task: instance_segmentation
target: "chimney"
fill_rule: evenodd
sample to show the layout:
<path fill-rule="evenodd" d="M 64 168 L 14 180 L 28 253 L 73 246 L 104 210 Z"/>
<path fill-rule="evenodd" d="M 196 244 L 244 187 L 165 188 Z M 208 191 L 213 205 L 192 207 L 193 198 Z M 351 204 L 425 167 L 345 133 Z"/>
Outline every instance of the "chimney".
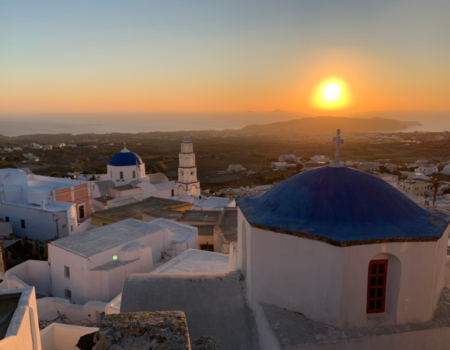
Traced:
<path fill-rule="evenodd" d="M 4 248 L 3 241 L 0 241 L 0 272 L 5 273 L 7 269 L 7 259 L 6 252 Z"/>
<path fill-rule="evenodd" d="M 21 244 L 24 248 L 27 244 L 27 237 L 23 236 L 22 238 L 21 236 Z"/>
<path fill-rule="evenodd" d="M 45 200 L 42 200 L 42 209 L 45 209 Z"/>

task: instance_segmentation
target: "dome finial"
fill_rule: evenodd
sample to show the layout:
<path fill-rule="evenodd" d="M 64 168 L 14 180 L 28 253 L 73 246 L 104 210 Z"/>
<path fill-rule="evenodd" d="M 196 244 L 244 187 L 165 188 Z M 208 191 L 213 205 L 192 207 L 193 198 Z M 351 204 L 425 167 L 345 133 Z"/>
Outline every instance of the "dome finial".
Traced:
<path fill-rule="evenodd" d="M 341 135 L 341 130 L 339 129 L 337 129 L 336 134 L 336 138 L 335 136 L 332 140 L 335 144 L 336 146 L 335 159 L 330 165 L 330 167 L 342 167 L 342 165 L 339 160 L 339 146 L 344 143 L 344 140 L 341 138 L 340 133 Z"/>

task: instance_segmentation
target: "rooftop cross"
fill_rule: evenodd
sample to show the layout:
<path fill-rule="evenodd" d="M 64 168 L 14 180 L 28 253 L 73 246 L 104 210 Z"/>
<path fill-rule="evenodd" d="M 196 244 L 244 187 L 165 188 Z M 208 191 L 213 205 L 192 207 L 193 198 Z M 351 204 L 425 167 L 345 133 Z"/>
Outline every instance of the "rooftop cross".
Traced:
<path fill-rule="evenodd" d="M 339 161 L 339 146 L 344 143 L 344 141 L 340 136 L 341 130 L 339 129 L 337 129 L 336 134 L 336 138 L 335 136 L 332 140 L 336 145 L 335 161 Z"/>

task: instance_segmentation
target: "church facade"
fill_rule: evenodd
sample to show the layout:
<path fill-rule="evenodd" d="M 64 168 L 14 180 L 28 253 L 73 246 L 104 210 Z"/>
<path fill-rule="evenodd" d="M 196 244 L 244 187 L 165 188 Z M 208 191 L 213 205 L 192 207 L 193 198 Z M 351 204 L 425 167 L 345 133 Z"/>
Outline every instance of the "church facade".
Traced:
<path fill-rule="evenodd" d="M 200 183 L 197 178 L 197 169 L 196 165 L 195 154 L 193 150 L 193 144 L 191 140 L 187 137 L 181 142 L 181 151 L 179 155 L 178 181 L 176 183 L 176 196 L 193 196 L 198 197 L 200 194 Z"/>

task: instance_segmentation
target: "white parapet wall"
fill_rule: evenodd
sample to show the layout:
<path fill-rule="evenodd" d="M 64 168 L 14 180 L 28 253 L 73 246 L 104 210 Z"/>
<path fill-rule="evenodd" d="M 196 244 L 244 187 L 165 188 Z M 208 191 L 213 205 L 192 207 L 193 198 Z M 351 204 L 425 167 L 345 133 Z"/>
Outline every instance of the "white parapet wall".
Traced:
<path fill-rule="evenodd" d="M 27 287 L 5 290 L 0 290 L 0 296 L 4 295 L 20 293 L 20 298 L 9 325 L 4 339 L 0 340 L 0 350 L 41 350 L 41 342 L 39 328 L 39 323 L 37 313 L 37 308 L 34 287 Z"/>
<path fill-rule="evenodd" d="M 39 320 L 52 321 L 60 315 L 63 315 L 72 322 L 82 321 L 87 324 L 92 323 L 101 323 L 107 303 L 98 301 L 88 301 L 85 305 L 71 304 L 67 299 L 49 297 L 45 298 L 37 299 L 37 307 L 39 318 Z"/>
<path fill-rule="evenodd" d="M 54 323 L 44 329 L 40 332 L 42 348 L 42 350 L 77 350 L 76 345 L 81 337 L 87 334 L 93 333 L 98 331 L 99 329 L 95 327 L 84 327 L 64 324 Z"/>
<path fill-rule="evenodd" d="M 6 271 L 5 275 L 4 273 L 5 280 L 13 276 L 17 278 L 27 285 L 34 286 L 37 294 L 45 295 L 49 295 L 51 291 L 50 269 L 49 265 L 47 261 L 32 260 L 28 260 Z"/>

